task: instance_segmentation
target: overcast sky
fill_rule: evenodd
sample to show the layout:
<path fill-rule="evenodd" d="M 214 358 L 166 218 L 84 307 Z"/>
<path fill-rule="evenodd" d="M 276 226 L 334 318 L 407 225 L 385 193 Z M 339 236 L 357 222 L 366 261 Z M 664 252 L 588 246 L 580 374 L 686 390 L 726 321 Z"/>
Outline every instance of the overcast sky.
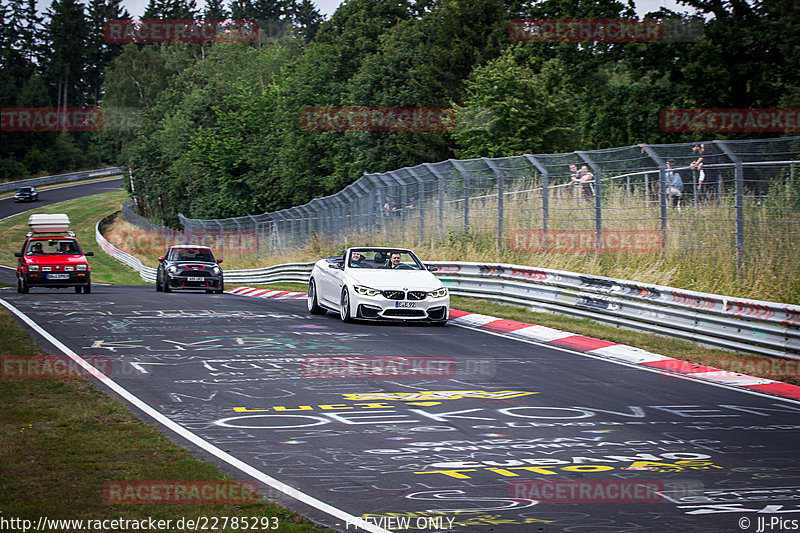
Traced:
<path fill-rule="evenodd" d="M 637 12 L 640 16 L 648 12 L 656 11 L 662 6 L 677 12 L 690 11 L 694 11 L 686 6 L 679 6 L 675 0 L 634 0 L 637 7 Z M 342 0 L 313 0 L 319 10 L 326 18 L 330 18 L 334 11 L 342 2 Z M 122 2 L 133 17 L 141 17 L 149 0 L 125 0 Z M 52 0 L 37 0 L 38 8 L 43 11 L 49 7 Z M 205 4 L 205 0 L 197 0 L 197 4 L 200 9 L 204 8 Z"/>

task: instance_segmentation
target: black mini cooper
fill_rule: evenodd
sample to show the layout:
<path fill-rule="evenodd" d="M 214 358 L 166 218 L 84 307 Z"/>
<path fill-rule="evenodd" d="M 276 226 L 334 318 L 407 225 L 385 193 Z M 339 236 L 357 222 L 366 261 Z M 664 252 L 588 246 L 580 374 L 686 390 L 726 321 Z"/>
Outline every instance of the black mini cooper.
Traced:
<path fill-rule="evenodd" d="M 223 273 L 218 263 L 222 263 L 222 259 L 215 259 L 213 254 L 208 247 L 189 245 L 172 245 L 164 256 L 160 257 L 157 272 L 156 291 L 170 292 L 174 290 L 193 289 L 203 289 L 210 293 L 222 293 L 224 289 Z"/>

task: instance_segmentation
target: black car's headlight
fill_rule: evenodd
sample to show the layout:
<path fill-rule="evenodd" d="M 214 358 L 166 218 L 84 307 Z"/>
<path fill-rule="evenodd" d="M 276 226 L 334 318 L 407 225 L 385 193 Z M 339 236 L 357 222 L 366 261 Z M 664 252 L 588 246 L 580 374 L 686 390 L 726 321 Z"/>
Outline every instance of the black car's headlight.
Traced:
<path fill-rule="evenodd" d="M 438 289 L 433 291 L 428 292 L 428 295 L 433 298 L 439 298 L 443 297 L 447 295 L 447 289 L 444 287 L 442 287 Z"/>
<path fill-rule="evenodd" d="M 212 273 L 215 275 L 219 275 L 221 273 L 221 269 L 217 266 L 214 266 L 212 269 Z"/>
<path fill-rule="evenodd" d="M 357 294 L 364 296 L 368 296 L 373 297 L 379 295 L 381 291 L 364 286 L 354 286 L 353 288 Z"/>
<path fill-rule="evenodd" d="M 171 274 L 175 274 L 177 270 L 177 267 L 173 265 L 173 266 L 168 267 L 167 271 Z"/>

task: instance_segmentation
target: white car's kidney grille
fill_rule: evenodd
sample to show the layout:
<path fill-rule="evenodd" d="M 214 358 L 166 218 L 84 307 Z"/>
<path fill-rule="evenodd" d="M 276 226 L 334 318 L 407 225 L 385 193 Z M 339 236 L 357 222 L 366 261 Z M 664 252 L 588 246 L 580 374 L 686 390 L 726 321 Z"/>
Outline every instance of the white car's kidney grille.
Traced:
<path fill-rule="evenodd" d="M 393 300 L 405 300 L 405 292 L 400 290 L 386 290 L 381 292 L 385 298 Z"/>
<path fill-rule="evenodd" d="M 424 300 L 426 296 L 426 292 L 424 291 L 408 291 L 407 296 L 408 300 Z"/>

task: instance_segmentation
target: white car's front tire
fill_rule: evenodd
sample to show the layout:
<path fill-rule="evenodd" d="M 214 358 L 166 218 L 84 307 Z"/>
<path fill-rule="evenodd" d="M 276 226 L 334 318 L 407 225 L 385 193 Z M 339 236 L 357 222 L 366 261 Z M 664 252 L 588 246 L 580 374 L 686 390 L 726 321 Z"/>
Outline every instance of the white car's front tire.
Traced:
<path fill-rule="evenodd" d="M 352 321 L 351 313 L 350 308 L 350 300 L 348 291 L 346 286 L 342 292 L 341 298 L 340 309 L 340 317 L 343 322 L 347 323 Z"/>
<path fill-rule="evenodd" d="M 315 281 L 312 279 L 310 279 L 307 295 L 307 306 L 309 313 L 317 315 L 321 315 L 326 313 L 325 309 L 321 307 L 318 303 L 316 286 Z"/>

